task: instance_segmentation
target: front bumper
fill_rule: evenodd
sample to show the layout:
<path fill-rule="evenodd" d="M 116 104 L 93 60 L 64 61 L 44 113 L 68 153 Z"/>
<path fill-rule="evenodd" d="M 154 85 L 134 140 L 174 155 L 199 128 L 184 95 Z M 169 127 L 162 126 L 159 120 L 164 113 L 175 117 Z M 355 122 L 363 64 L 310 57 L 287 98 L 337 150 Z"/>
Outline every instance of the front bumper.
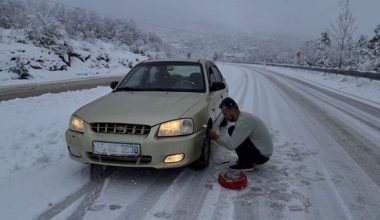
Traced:
<path fill-rule="evenodd" d="M 159 169 L 164 168 L 174 168 L 188 165 L 200 157 L 205 130 L 202 130 L 187 136 L 173 137 L 158 138 L 154 135 L 157 133 L 158 126 L 154 126 L 148 135 L 135 135 L 119 134 L 97 133 L 86 126 L 85 133 L 80 133 L 69 130 L 66 131 L 66 140 L 69 150 L 70 156 L 72 159 L 82 163 L 92 163 L 112 166 L 135 167 L 150 167 Z M 129 143 L 140 144 L 141 156 L 125 157 L 114 157 L 95 155 L 92 152 L 92 141 L 112 142 L 119 143 Z M 175 163 L 164 163 L 165 158 L 169 155 L 179 154 L 183 153 L 185 155 L 183 160 Z"/>

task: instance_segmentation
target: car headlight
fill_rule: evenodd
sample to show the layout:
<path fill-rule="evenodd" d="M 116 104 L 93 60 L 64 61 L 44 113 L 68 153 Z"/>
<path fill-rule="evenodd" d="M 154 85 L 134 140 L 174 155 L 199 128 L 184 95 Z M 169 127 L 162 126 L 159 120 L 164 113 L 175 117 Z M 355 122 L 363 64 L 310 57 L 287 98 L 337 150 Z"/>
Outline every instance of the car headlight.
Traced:
<path fill-rule="evenodd" d="M 178 119 L 180 120 L 175 120 L 167 122 L 161 124 L 158 133 L 158 137 L 163 137 L 178 136 L 192 134 L 193 132 L 193 120 L 191 119 Z"/>
<path fill-rule="evenodd" d="M 69 127 L 69 129 L 77 132 L 84 133 L 84 121 L 78 117 L 74 116 L 72 116 L 70 120 Z"/>

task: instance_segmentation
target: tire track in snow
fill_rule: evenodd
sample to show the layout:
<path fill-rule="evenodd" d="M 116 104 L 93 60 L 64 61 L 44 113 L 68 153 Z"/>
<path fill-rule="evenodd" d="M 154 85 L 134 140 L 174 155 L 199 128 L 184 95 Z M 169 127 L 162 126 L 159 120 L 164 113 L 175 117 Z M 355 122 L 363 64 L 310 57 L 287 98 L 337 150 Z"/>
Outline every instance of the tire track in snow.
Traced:
<path fill-rule="evenodd" d="M 335 138 L 336 140 L 345 150 L 362 168 L 373 181 L 380 187 L 380 173 L 376 171 L 380 168 L 380 149 L 374 144 L 370 142 L 360 134 L 349 127 L 345 126 L 344 122 L 340 122 L 340 121 L 333 117 L 327 112 L 320 107 L 310 101 L 302 95 L 294 93 L 292 93 L 293 97 L 300 97 L 299 101 L 300 100 L 306 100 L 303 102 L 303 106 L 309 107 L 313 117 L 322 122 L 325 126 Z M 278 80 L 272 77 L 273 76 L 268 76 L 269 78 L 283 89 L 285 93 L 289 93 L 285 85 Z M 320 99 L 319 96 L 315 98 Z"/>
<path fill-rule="evenodd" d="M 246 95 L 248 87 L 248 74 L 247 72 L 243 70 L 244 76 L 244 84 L 241 90 L 240 89 L 241 93 L 240 96 L 238 98 L 238 106 L 243 106 L 244 102 L 243 102 L 246 97 Z"/>
<path fill-rule="evenodd" d="M 245 219 L 243 220 L 253 219 L 252 215 L 251 210 L 250 204 L 249 204 L 234 202 L 234 214 L 233 219 Z"/>
<path fill-rule="evenodd" d="M 245 68 L 242 68 L 244 72 L 247 76 L 246 81 L 247 86 L 245 89 L 244 93 L 244 97 L 241 101 L 242 105 L 241 104 L 241 109 L 245 111 L 249 111 L 253 107 L 254 95 L 255 88 L 253 87 L 256 87 L 256 81 L 255 74 L 251 74 L 253 73 L 249 70 Z"/>
<path fill-rule="evenodd" d="M 66 209 L 83 196 L 86 195 L 85 197 L 76 209 L 72 213 L 72 215 L 67 219 L 82 219 L 84 216 L 87 209 L 99 196 L 103 187 L 107 177 L 111 175 L 116 170 L 110 166 L 105 172 L 105 178 L 97 181 L 91 181 L 82 186 L 81 188 L 65 198 L 65 199 L 38 216 L 37 219 L 51 219 Z"/>
<path fill-rule="evenodd" d="M 373 180 L 374 185 L 370 184 L 367 186 L 372 188 L 376 185 L 379 186 L 380 179 L 380 175 L 377 171 L 379 166 L 374 162 L 377 160 L 375 155 L 365 149 L 367 144 L 365 138 L 361 137 L 353 130 L 349 129 L 314 102 L 285 83 L 277 78 L 267 75 L 266 77 L 275 83 L 286 94 L 299 104 L 296 105 L 303 107 L 313 119 L 315 121 L 327 129 L 328 134 L 336 141 L 361 168 L 369 178 Z M 335 190 L 345 209 L 345 213 L 353 215 L 353 214 L 357 217 L 370 216 L 374 217 L 377 213 L 365 213 L 358 210 L 354 213 L 352 209 L 351 201 L 344 200 L 336 188 L 334 184 L 331 184 Z M 373 197 L 368 197 L 369 201 L 366 202 L 367 206 L 371 207 L 375 206 L 377 199 Z M 351 179 L 354 188 L 364 184 L 364 183 L 360 181 L 357 183 Z M 376 210 L 376 208 L 371 208 L 371 210 Z M 360 196 L 361 192 L 357 192 Z M 354 217 L 346 216 L 352 218 Z"/>
<path fill-rule="evenodd" d="M 82 186 L 81 188 L 65 198 L 64 200 L 53 206 L 43 213 L 39 215 L 36 219 L 40 220 L 51 219 L 63 211 L 67 208 L 73 203 L 81 198 L 82 196 L 90 194 L 96 192 L 98 188 L 102 188 L 104 181 L 100 181 L 102 182 L 89 182 Z"/>
<path fill-rule="evenodd" d="M 243 194 L 240 199 L 234 203 L 234 215 L 233 219 L 280 219 L 284 218 L 285 214 L 289 215 L 289 210 L 285 209 L 291 207 L 290 202 L 291 201 L 303 204 L 294 207 L 302 210 L 297 215 L 303 215 L 307 212 L 309 204 L 302 203 L 302 200 L 309 200 L 305 197 L 299 198 L 295 195 L 303 195 L 296 190 L 291 190 L 287 187 L 283 187 L 282 184 L 286 184 L 293 185 L 291 180 L 289 178 L 287 172 L 293 172 L 283 163 L 290 159 L 286 157 L 291 148 L 283 148 L 283 152 L 279 152 L 279 150 L 275 149 L 275 154 L 284 154 L 280 156 L 275 155 L 268 164 L 263 167 L 257 168 L 254 176 L 249 176 L 249 182 L 253 183 L 248 192 Z M 275 88 L 271 82 L 260 74 L 250 70 L 254 81 L 250 83 L 254 85 L 253 94 L 247 95 L 254 98 L 255 104 L 251 106 L 250 111 L 258 116 L 269 125 L 274 125 L 281 120 L 278 113 L 278 107 L 280 103 L 273 103 L 273 98 L 268 94 L 280 93 Z M 278 143 L 275 139 L 279 132 L 269 127 L 275 143 L 275 148 L 277 148 Z M 273 170 L 262 171 L 259 169 L 268 169 L 270 166 Z M 287 105 L 284 101 L 282 104 Z M 263 208 L 268 207 L 269 209 Z"/>
<path fill-rule="evenodd" d="M 301 151 L 309 148 L 308 145 L 304 146 L 291 146 L 298 143 L 288 143 L 281 151 L 278 150 L 272 161 L 263 168 L 275 167 L 274 163 L 281 167 L 274 168 L 272 174 L 266 170 L 270 175 L 263 178 L 264 185 L 258 183 L 259 188 L 253 186 L 253 195 L 264 193 L 263 197 L 259 200 L 265 203 L 256 203 L 257 200 L 252 198 L 250 193 L 247 193 L 248 202 L 252 205 L 246 207 L 251 208 L 252 218 L 259 219 L 273 217 L 275 213 L 280 218 L 285 217 L 291 219 L 302 219 L 309 218 L 318 219 L 335 216 L 338 219 L 353 219 L 351 215 L 353 212 L 355 217 L 372 216 L 376 215 L 367 214 L 354 208 L 357 204 L 353 202 L 356 196 L 362 197 L 366 203 L 374 211 L 373 206 L 377 200 L 370 196 L 368 197 L 369 201 L 366 202 L 367 197 L 360 192 L 356 192 L 357 185 L 345 188 L 334 182 L 335 175 L 341 172 L 325 166 L 325 161 L 320 159 L 317 155 L 311 157 L 313 163 L 308 162 L 308 173 L 310 178 L 310 171 L 320 172 L 326 174 L 326 182 L 321 182 L 321 189 L 318 183 L 316 187 L 324 191 L 314 191 L 305 185 L 302 186 L 302 180 L 296 175 L 299 171 L 293 169 L 297 162 L 291 160 L 296 159 L 292 157 L 297 151 L 292 152 L 294 148 L 296 150 L 302 149 Z M 319 144 L 324 144 L 323 135 L 314 130 L 314 128 L 317 130 L 321 129 L 328 137 L 327 143 L 331 143 L 335 146 L 338 146 L 337 151 L 344 152 L 335 141 L 333 137 L 324 130 L 325 126 L 319 123 L 318 119 L 314 119 L 305 109 L 303 100 L 299 100 L 299 96 L 304 95 L 297 90 L 293 91 L 296 95 L 291 96 L 264 75 L 272 76 L 269 72 L 256 75 L 259 79 L 260 90 L 260 108 L 265 108 L 263 112 L 265 117 L 274 125 L 281 127 L 280 131 L 290 131 L 286 134 L 295 133 L 289 137 L 301 137 L 300 140 L 302 140 L 302 134 L 310 132 L 308 136 L 312 139 L 309 143 L 306 139 L 306 143 L 314 145 L 314 143 L 317 148 Z M 264 182 L 277 172 L 282 172 L 283 169 L 285 172 L 282 181 L 289 182 L 284 179 L 291 179 L 289 183 L 291 187 L 298 187 L 294 190 L 290 190 L 281 191 L 276 187 L 277 181 L 282 179 L 275 177 L 279 180 L 274 179 L 275 182 Z M 359 175 L 369 182 L 369 189 L 375 188 L 371 181 L 364 172 L 357 168 L 355 163 L 354 166 Z M 345 161 L 339 161 L 342 166 L 336 166 L 340 168 L 352 162 L 348 156 Z M 348 188 L 353 190 L 348 197 L 345 191 Z M 329 172 L 333 171 L 333 177 L 328 175 L 326 168 L 329 168 Z M 287 128 L 287 125 L 292 125 L 293 121 L 298 126 Z M 245 205 L 237 204 L 236 211 L 239 207 L 244 209 Z M 294 121 L 298 116 L 303 119 L 300 122 Z M 326 145 L 323 153 L 335 151 L 329 151 Z M 287 202 L 288 196 L 294 200 L 290 203 Z M 309 166 L 315 162 L 317 169 Z M 306 125 L 306 131 L 298 130 Z M 330 156 L 327 160 L 334 160 L 334 156 Z M 279 153 L 285 153 L 285 158 L 284 156 L 278 156 Z M 259 181 L 258 176 L 251 181 Z M 331 200 L 324 202 L 325 198 L 331 198 Z M 265 104 L 261 104 L 265 100 L 268 106 L 264 106 Z M 344 183 L 351 184 L 350 181 L 345 180 Z M 270 200 L 266 197 L 272 197 L 276 200 Z M 288 84 L 283 79 L 278 81 Z M 292 117 L 288 117 L 287 113 L 291 113 Z M 273 212 L 277 207 L 279 212 Z M 305 160 L 302 154 L 300 159 Z M 301 183 L 301 186 L 293 184 Z M 286 155 L 288 153 L 290 153 L 290 157 Z M 291 203 L 296 201 L 298 204 Z M 312 200 L 308 200 L 311 196 Z M 270 206 L 269 209 L 264 208 Z M 273 115 L 276 118 L 272 119 Z M 281 204 L 281 201 L 286 202 Z M 266 90 L 267 95 L 264 94 Z M 288 169 L 290 165 L 291 169 Z M 292 172 L 298 172 L 295 174 Z M 280 205 L 286 205 L 283 207 Z M 294 218 L 288 216 L 294 216 Z M 285 121 L 280 123 L 280 121 Z M 281 164 L 281 162 L 286 162 Z"/>
<path fill-rule="evenodd" d="M 372 117 L 370 117 L 360 114 L 362 112 L 358 112 L 352 109 L 352 107 L 343 102 L 339 102 L 339 104 L 332 100 L 328 97 L 323 97 L 324 95 L 323 94 L 319 94 L 316 92 L 312 90 L 305 87 L 294 85 L 296 86 L 303 91 L 313 97 L 333 107 L 338 110 L 339 110 L 361 122 L 374 129 L 378 132 L 380 132 L 380 126 L 378 120 Z M 380 109 L 378 114 L 380 115 Z"/>
<path fill-rule="evenodd" d="M 276 72 L 275 72 L 267 70 L 265 71 L 278 75 L 291 81 L 295 82 L 294 85 L 305 91 L 313 92 L 313 93 L 317 94 L 320 99 L 320 94 L 324 94 L 326 97 L 330 97 L 332 99 L 338 100 L 340 101 L 348 107 L 357 109 L 357 111 L 362 112 L 372 117 L 367 121 L 371 121 L 374 120 L 378 122 L 379 122 L 380 109 L 368 104 L 346 96 L 345 95 L 341 95 L 335 92 L 330 91 L 314 85 L 310 83 L 304 81 L 293 77 L 285 76 Z M 374 124 L 370 126 L 379 128 L 379 126 L 375 126 L 379 123 Z M 330 101 L 331 104 L 333 104 L 333 101 Z"/>
<path fill-rule="evenodd" d="M 263 115 L 264 111 L 262 106 L 265 106 L 265 104 L 261 105 L 263 103 L 262 99 L 264 99 L 261 97 L 265 97 L 266 98 L 265 94 L 261 95 L 261 92 L 263 92 L 263 90 L 259 89 L 259 85 L 257 77 L 258 77 L 257 74 L 253 73 L 252 74 L 254 75 L 253 84 L 254 89 L 253 92 L 252 96 L 254 100 L 253 99 L 253 104 L 251 110 L 253 112 L 257 112 L 257 115 Z"/>
<path fill-rule="evenodd" d="M 293 103 L 293 99 L 295 96 L 290 96 L 286 93 L 279 87 L 272 83 L 264 83 L 270 87 L 270 90 L 267 86 L 266 89 L 273 91 L 273 90 L 277 90 L 278 97 L 282 98 L 276 99 L 278 103 L 277 102 L 275 106 L 273 102 L 270 103 L 272 107 L 268 106 L 271 111 L 270 115 L 271 114 L 278 118 L 273 120 L 275 122 L 281 120 L 281 117 L 278 117 L 278 111 L 274 111 L 274 109 L 278 108 L 280 104 L 289 108 L 293 109 L 294 114 L 301 118 L 301 115 L 307 116 L 301 113 L 297 103 Z M 325 211 L 330 211 L 331 216 L 334 216 L 338 218 L 353 219 L 349 211 L 341 196 L 337 191 L 336 187 L 330 181 L 326 183 L 330 186 L 333 193 L 335 192 L 336 197 L 335 197 L 339 205 L 339 209 L 343 209 L 342 213 L 335 213 L 335 209 L 323 210 L 323 205 L 318 209 L 313 210 L 313 217 L 316 219 L 325 218 L 322 216 L 326 216 L 326 213 L 322 213 Z M 291 211 L 296 210 L 300 209 L 300 210 L 304 209 L 307 213 L 310 206 L 321 205 L 317 204 L 312 205 L 311 201 L 304 195 L 305 193 L 309 194 L 310 192 L 302 188 L 295 190 L 290 190 L 290 195 L 296 199 L 303 204 L 303 209 L 301 206 L 287 205 L 290 212 Z M 294 187 L 294 177 L 292 181 L 292 172 L 300 172 L 292 169 L 289 170 L 289 166 L 294 166 L 294 162 L 291 163 L 285 164 L 282 165 L 280 170 L 284 170 L 287 172 L 286 176 L 289 180 L 290 186 Z M 277 155 L 273 160 L 280 159 L 280 161 L 275 162 L 279 165 L 291 159 L 281 156 L 277 159 Z M 280 195 L 280 198 L 285 195 L 289 193 L 288 191 L 277 194 L 276 190 L 274 191 L 270 191 L 272 196 L 276 197 Z M 286 148 L 282 148 L 285 150 L 284 155 L 289 155 L 285 152 L 294 153 L 288 151 L 292 149 L 290 143 L 285 143 Z M 279 217 L 273 219 L 283 218 L 282 214 L 280 213 L 284 211 L 271 213 L 270 216 L 275 215 Z M 280 203 L 274 203 L 272 208 L 277 208 L 281 209 Z M 329 189 L 321 194 L 327 196 L 331 193 Z M 324 168 L 324 164 L 321 164 L 322 169 L 327 176 L 328 176 L 327 172 Z M 318 199 L 320 195 L 315 195 L 314 196 L 312 192 L 311 195 L 314 199 Z M 264 80 L 271 82 L 267 77 L 268 76 L 263 76 L 262 82 Z M 302 217 L 300 216 L 301 219 L 305 218 L 308 216 L 301 213 Z M 279 153 L 279 149 L 277 149 L 277 154 Z M 280 129 L 287 129 L 285 127 Z M 302 193 L 298 192 L 300 189 Z M 289 125 L 289 122 L 285 123 Z M 286 125 L 281 123 L 280 125 Z M 256 210 L 252 211 L 256 213 Z M 303 105 L 300 104 L 301 108 Z M 291 175 L 288 177 L 289 173 Z M 303 121 L 301 125 L 302 127 Z"/>
<path fill-rule="evenodd" d="M 277 92 L 283 101 L 283 105 L 289 106 L 298 117 L 310 117 L 301 111 L 303 110 L 299 106 L 303 107 L 304 103 L 303 101 L 302 104 L 296 102 L 292 99 L 300 100 L 293 94 L 291 97 L 288 93 L 284 92 L 284 88 L 280 87 L 276 84 L 272 83 L 273 87 L 272 89 L 279 90 Z M 333 215 L 339 215 L 335 218 L 353 219 L 351 213 L 348 208 L 348 205 L 344 201 L 344 200 L 338 191 L 335 185 L 330 181 L 328 181 L 327 184 L 330 188 L 332 192 L 324 192 L 323 194 L 329 193 L 329 195 L 333 193 L 336 199 L 340 207 L 344 211 L 341 213 L 333 213 Z M 307 198 L 298 192 L 292 191 L 292 193 L 297 193 L 294 195 L 299 195 L 302 202 L 306 210 L 307 208 L 313 205 Z M 324 218 L 325 214 L 323 212 L 328 211 L 326 210 L 316 209 L 316 219 Z M 328 178 L 326 179 L 331 179 L 323 163 L 318 163 L 323 171 L 323 172 Z M 269 76 L 264 76 L 265 80 L 271 81 Z M 320 195 L 314 196 L 314 199 L 318 199 Z M 316 140 L 318 140 L 320 136 L 315 136 Z M 293 206 L 288 207 L 291 211 L 293 208 Z M 276 107 L 273 105 L 272 111 Z M 309 121 L 311 119 L 305 119 Z M 306 219 L 306 216 L 302 217 Z M 291 172 L 296 172 L 294 171 L 288 171 Z M 319 203 L 315 205 L 320 205 Z M 310 132 L 311 134 L 314 132 Z M 343 216 L 340 215 L 343 214 Z M 323 204 L 322 207 L 323 209 Z"/>
<path fill-rule="evenodd" d="M 274 109 L 270 109 L 264 108 L 269 106 L 269 101 L 271 97 L 268 94 L 266 90 L 269 88 L 262 86 L 265 85 L 270 85 L 267 83 L 263 83 L 266 78 L 265 78 L 260 75 L 256 73 L 253 73 L 255 86 L 255 94 L 252 94 L 253 97 L 255 97 L 256 105 L 253 105 L 251 109 L 252 113 L 253 113 L 257 112 L 257 116 L 265 118 L 265 114 L 269 111 Z"/>
<path fill-rule="evenodd" d="M 302 152 L 307 153 L 307 147 L 298 152 L 299 148 L 304 146 L 291 146 L 298 143 L 285 143 L 281 150 L 277 149 L 276 154 L 268 164 L 262 168 L 262 171 L 255 172 L 253 176 L 249 176 L 249 182 L 256 184 L 248 188 L 242 194 L 230 199 L 233 201 L 233 216 L 227 218 L 222 214 L 215 215 L 214 219 L 236 219 L 240 218 L 255 219 L 277 219 L 285 217 L 291 219 L 303 219 L 309 217 L 311 211 L 316 220 L 322 216 L 334 216 L 334 217 L 350 219 L 350 215 L 344 203 L 338 203 L 343 200 L 338 196 L 335 201 L 340 205 L 332 206 L 338 209 L 331 208 L 327 210 L 331 215 L 325 213 L 323 204 L 319 209 L 309 208 L 315 200 L 309 200 L 308 196 L 311 192 L 303 186 L 294 188 L 300 181 L 292 172 L 300 172 L 293 169 L 301 166 L 294 161 L 292 155 L 299 155 L 296 157 L 300 157 Z M 252 112 L 259 110 L 259 115 L 264 118 L 272 125 L 279 126 L 288 131 L 287 125 L 292 124 L 293 120 L 297 117 L 297 113 L 292 113 L 293 117 L 287 118 L 287 113 L 291 113 L 290 108 L 296 109 L 297 105 L 293 105 L 288 102 L 288 96 L 272 82 L 261 74 L 251 73 L 249 85 L 255 84 L 253 91 L 248 90 L 247 98 L 254 95 L 255 106 L 251 106 Z M 326 190 L 323 195 L 327 198 L 332 190 Z M 277 130 L 273 130 L 274 140 L 279 134 Z M 318 200 L 318 195 L 311 193 L 314 199 Z M 301 129 L 304 123 L 299 123 Z M 338 213 L 333 210 L 343 210 Z M 225 211 L 221 207 L 218 211 Z M 246 107 L 249 104 L 245 103 Z M 218 204 L 222 203 L 219 200 Z"/>
<path fill-rule="evenodd" d="M 236 86 L 233 91 L 231 91 L 230 95 L 233 94 L 231 95 L 238 96 L 238 94 L 240 98 L 241 88 L 240 86 Z M 239 78 L 240 82 L 239 80 L 238 85 L 240 85 L 244 83 L 244 78 L 242 77 Z"/>
<path fill-rule="evenodd" d="M 240 107 L 243 103 L 244 97 L 245 97 L 248 85 L 248 75 L 246 71 L 244 71 L 244 69 L 239 66 L 239 68 L 240 72 L 234 73 L 241 75 L 240 78 L 240 80 L 238 84 L 236 84 L 236 88 L 234 89 L 232 93 L 229 94 L 229 96 L 234 98 L 237 102 L 237 103 Z M 236 80 L 236 79 L 232 77 L 228 79 L 231 80 Z"/>
<path fill-rule="evenodd" d="M 172 210 L 176 205 L 182 198 L 181 192 L 187 188 L 191 188 L 193 187 L 189 184 L 194 177 L 195 179 L 195 175 L 193 175 L 192 170 L 187 168 L 182 171 L 179 175 L 172 183 L 169 187 L 160 197 L 156 202 L 152 208 L 149 214 L 152 214 L 147 216 L 143 219 L 148 219 L 156 217 L 161 218 L 168 218 L 173 217 L 177 214 L 176 211 L 178 210 Z"/>
<path fill-rule="evenodd" d="M 96 200 L 101 194 L 102 190 L 104 187 L 105 180 L 100 180 L 102 181 L 95 181 L 100 183 L 96 185 L 95 188 L 88 193 L 83 200 L 78 206 L 67 219 L 70 220 L 74 220 L 83 219 L 89 207 L 91 207 Z"/>
<path fill-rule="evenodd" d="M 150 185 L 146 188 L 148 189 L 142 193 L 137 200 L 136 200 L 131 204 L 126 207 L 121 214 L 117 218 L 118 220 L 125 219 L 130 219 L 134 220 L 138 219 L 142 219 L 153 206 L 159 199 L 162 194 L 169 188 L 172 183 L 176 178 L 182 170 L 178 169 L 167 170 L 166 175 L 158 175 L 152 182 L 148 183 Z"/>
<path fill-rule="evenodd" d="M 377 106 L 380 107 L 380 103 L 376 101 L 364 97 L 360 97 L 356 95 L 334 88 L 327 86 L 319 82 L 314 81 L 301 76 L 291 77 L 290 76 L 285 74 L 281 74 L 283 76 L 285 76 L 311 84 L 320 88 L 334 93 L 338 93 L 347 97 L 355 99 L 360 102 L 364 101 L 375 107 Z M 279 74 L 281 73 L 273 70 L 266 70 L 275 73 Z M 310 71 L 312 75 L 313 73 L 314 75 L 313 71 Z M 255 68 L 259 68 L 261 67 L 257 67 Z M 349 77 L 351 76 L 346 76 Z"/>
<path fill-rule="evenodd" d="M 184 191 L 180 199 L 174 209 L 177 213 L 177 219 L 186 220 L 190 220 L 197 219 L 202 207 L 206 197 L 210 190 L 207 186 L 207 181 L 210 176 L 207 171 L 211 170 L 209 167 L 208 169 L 193 173 L 194 176 L 187 185 L 191 186 Z M 195 198 L 194 194 L 198 195 Z M 213 180 L 208 180 L 211 181 Z"/>
<path fill-rule="evenodd" d="M 308 84 L 301 80 L 295 80 L 294 78 L 280 75 L 280 76 L 290 80 L 290 83 L 294 86 L 317 99 L 327 104 L 357 120 L 370 127 L 380 133 L 380 119 L 379 117 L 380 113 L 380 109 L 371 106 L 361 102 L 333 93 L 326 93 L 319 88 L 316 91 L 316 87 Z M 277 75 L 279 73 L 271 72 Z M 343 97 L 343 101 L 339 99 Z"/>
<path fill-rule="evenodd" d="M 214 210 L 212 214 L 212 218 L 210 219 L 216 220 L 225 219 L 229 219 L 228 216 L 225 215 L 228 214 L 228 203 L 231 202 L 227 200 L 230 199 L 227 197 L 228 193 L 226 190 L 227 189 L 222 188 L 219 193 L 219 196 L 217 202 L 218 205 L 217 206 Z"/>
<path fill-rule="evenodd" d="M 225 200 L 226 190 L 221 187 L 216 181 L 219 173 L 223 167 L 222 166 L 211 163 L 207 169 L 203 170 L 195 170 L 188 168 L 184 169 L 179 176 L 175 179 L 167 190 L 159 198 L 149 212 L 143 219 L 161 218 L 170 219 L 211 219 L 214 210 L 219 209 L 221 214 L 225 213 L 226 209 L 231 214 L 232 201 L 230 206 L 224 206 L 225 203 L 220 204 L 221 199 Z M 220 215 L 225 218 L 227 215 Z M 222 192 L 224 196 L 219 196 Z M 222 219 L 220 217 L 212 219 Z M 221 205 L 224 208 L 220 208 Z"/>

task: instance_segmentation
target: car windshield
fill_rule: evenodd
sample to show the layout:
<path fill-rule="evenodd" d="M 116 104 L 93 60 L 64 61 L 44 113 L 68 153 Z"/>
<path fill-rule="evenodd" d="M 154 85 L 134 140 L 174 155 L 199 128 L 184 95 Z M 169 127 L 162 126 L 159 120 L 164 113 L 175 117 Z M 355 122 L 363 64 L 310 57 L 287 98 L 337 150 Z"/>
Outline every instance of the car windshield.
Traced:
<path fill-rule="evenodd" d="M 116 89 L 115 91 L 163 91 L 186 92 L 205 92 L 205 84 L 203 72 L 200 64 L 174 63 L 148 63 L 136 66 L 126 77 Z"/>

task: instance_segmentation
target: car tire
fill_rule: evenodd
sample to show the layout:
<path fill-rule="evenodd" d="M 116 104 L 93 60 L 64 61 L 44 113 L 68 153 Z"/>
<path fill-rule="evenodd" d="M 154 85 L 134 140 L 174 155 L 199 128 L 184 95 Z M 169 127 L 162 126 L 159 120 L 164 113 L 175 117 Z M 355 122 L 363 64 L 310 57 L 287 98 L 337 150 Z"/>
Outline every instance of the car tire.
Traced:
<path fill-rule="evenodd" d="M 97 181 L 95 180 L 100 180 L 104 179 L 106 175 L 105 170 L 106 172 L 106 166 L 97 164 L 90 164 L 90 174 L 91 180 Z"/>
<path fill-rule="evenodd" d="M 205 135 L 205 137 L 203 141 L 202 148 L 202 152 L 200 158 L 195 161 L 192 167 L 196 169 L 204 169 L 208 167 L 209 165 L 211 154 L 211 139 L 206 136 L 208 135 Z"/>

